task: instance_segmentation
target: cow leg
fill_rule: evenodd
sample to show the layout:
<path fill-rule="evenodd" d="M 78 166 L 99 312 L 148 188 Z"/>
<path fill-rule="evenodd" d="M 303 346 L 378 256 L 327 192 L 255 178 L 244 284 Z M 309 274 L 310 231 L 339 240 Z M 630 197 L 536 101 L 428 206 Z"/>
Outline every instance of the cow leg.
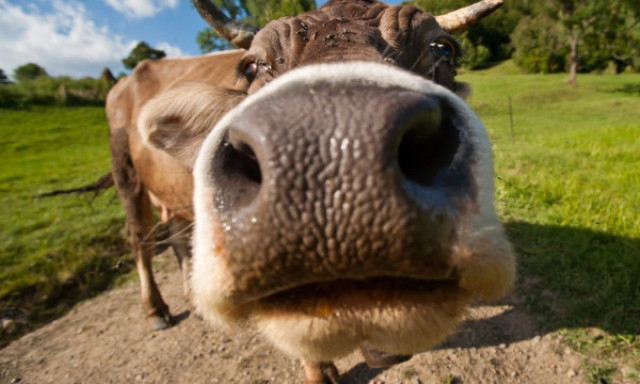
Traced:
<path fill-rule="evenodd" d="M 387 367 L 404 362 L 410 359 L 413 355 L 395 355 L 386 353 L 375 349 L 368 343 L 363 343 L 360 349 L 363 356 L 368 366 L 372 368 L 382 368 Z"/>
<path fill-rule="evenodd" d="M 136 196 L 136 206 L 139 207 L 140 212 L 136 212 L 136 220 L 129 220 L 130 239 L 134 253 L 137 270 L 139 276 L 141 288 L 142 307 L 150 327 L 154 330 L 160 330 L 168 328 L 171 324 L 169 308 L 163 299 L 155 281 L 152 268 L 152 259 L 155 253 L 155 244 L 153 232 L 153 225 L 151 206 L 150 200 L 147 193 L 143 192 Z M 132 221 L 136 221 L 133 226 Z"/>
<path fill-rule="evenodd" d="M 162 297 L 155 281 L 152 268 L 152 258 L 155 253 L 155 245 L 153 233 L 151 204 L 148 196 L 144 189 L 139 188 L 143 190 L 128 198 L 128 204 L 124 204 L 127 214 L 127 224 L 132 250 L 134 255 L 141 288 L 141 301 L 144 314 L 150 327 L 154 330 L 160 330 L 168 328 L 171 324 L 169 309 Z"/>
<path fill-rule="evenodd" d="M 183 293 L 186 300 L 192 305 L 190 280 L 191 272 L 191 255 L 192 255 L 190 242 L 192 223 L 178 217 L 174 217 L 169 223 L 170 237 L 170 242 L 175 253 L 182 273 Z"/>
<path fill-rule="evenodd" d="M 318 363 L 314 362 L 310 362 L 303 360 L 302 363 L 305 374 L 305 384 L 339 384 L 339 376 L 338 371 L 333 362 L 322 362 Z"/>
<path fill-rule="evenodd" d="M 170 317 L 169 310 L 160 293 L 153 276 L 151 261 L 154 254 L 154 238 L 152 233 L 152 215 L 150 199 L 134 168 L 128 150 L 128 145 L 125 134 L 111 136 L 112 160 L 112 169 L 114 180 L 118 194 L 125 210 L 127 227 L 141 287 L 141 297 L 142 307 L 146 318 L 152 329 L 157 330 L 165 329 L 170 326 Z"/>

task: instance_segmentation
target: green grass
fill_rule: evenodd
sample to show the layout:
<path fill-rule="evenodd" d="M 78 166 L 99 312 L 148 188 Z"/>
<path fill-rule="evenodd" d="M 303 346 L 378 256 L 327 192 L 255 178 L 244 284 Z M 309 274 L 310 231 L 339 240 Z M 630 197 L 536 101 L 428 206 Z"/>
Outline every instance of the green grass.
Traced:
<path fill-rule="evenodd" d="M 579 88 L 572 88 L 563 83 L 567 75 L 520 75 L 506 64 L 490 70 L 471 73 L 462 76 L 474 89 L 470 102 L 485 123 L 492 139 L 496 166 L 496 204 L 518 253 L 522 294 L 526 299 L 531 312 L 542 315 L 541 323 L 551 330 L 557 330 L 567 343 L 587 357 L 586 375 L 590 381 L 619 379 L 640 369 L 640 75 L 607 76 L 579 75 Z M 510 127 L 509 96 L 512 100 L 513 120 L 513 135 Z"/>
<path fill-rule="evenodd" d="M 98 197 L 71 195 L 37 199 L 36 195 L 56 189 L 84 185 L 109 171 L 108 134 L 103 107 L 58 108 L 54 107 L 35 107 L 21 110 L 0 109 L 0 158 L 3 162 L 0 171 L 0 242 L 0 316 L 13 318 L 26 323 L 23 332 L 67 310 L 79 300 L 91 296 L 110 285 L 116 276 L 130 270 L 131 264 L 126 253 L 126 242 L 121 235 L 125 217 L 112 188 Z M 11 338 L 0 334 L 0 346 Z"/>
<path fill-rule="evenodd" d="M 586 356 L 585 374 L 590 381 L 637 379 L 640 371 L 640 157 L 640 75 L 605 76 L 579 75 L 580 87 L 572 88 L 563 83 L 567 75 L 522 75 L 509 62 L 489 70 L 463 74 L 462 80 L 470 82 L 474 90 L 470 102 L 485 123 L 492 139 L 496 166 L 496 204 L 519 256 L 521 293 L 531 312 L 540 315 L 541 324 L 562 337 L 567 344 Z M 86 184 L 110 169 L 104 111 L 99 107 L 67 108 L 43 107 L 26 110 L 0 109 L 0 204 L 0 316 L 25 317 L 35 322 L 58 315 L 78 301 L 112 285 L 117 275 L 133 267 L 122 235 L 124 215 L 112 189 L 92 201 L 90 196 L 33 197 L 39 193 Z M 513 106 L 513 137 L 509 122 L 509 95 Z"/>

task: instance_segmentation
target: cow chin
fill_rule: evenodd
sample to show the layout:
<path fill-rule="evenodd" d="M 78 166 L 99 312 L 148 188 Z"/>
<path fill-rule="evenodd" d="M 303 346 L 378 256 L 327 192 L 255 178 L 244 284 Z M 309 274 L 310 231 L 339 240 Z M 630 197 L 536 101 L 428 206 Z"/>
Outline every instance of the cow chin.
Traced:
<path fill-rule="evenodd" d="M 251 316 L 258 329 L 275 345 L 288 355 L 311 361 L 328 361 L 347 355 L 366 342 L 378 350 L 393 354 L 413 354 L 422 352 L 441 341 L 454 331 L 471 297 L 469 293 L 458 287 L 455 281 L 431 282 L 411 282 L 389 279 L 379 279 L 368 282 L 338 282 L 329 287 L 317 286 L 303 287 L 304 291 L 294 289 L 264 300 L 257 304 Z"/>
<path fill-rule="evenodd" d="M 390 354 L 411 355 L 426 351 L 442 341 L 454 331 L 464 316 L 465 310 L 474 298 L 495 299 L 503 297 L 512 287 L 515 277 L 515 264 L 513 260 L 513 251 L 503 232 L 502 227 L 494 224 L 479 228 L 464 230 L 459 243 L 450 259 L 456 278 L 437 280 L 427 280 L 411 277 L 380 277 L 357 281 L 335 281 L 301 286 L 278 293 L 259 300 L 241 309 L 232 310 L 228 307 L 225 313 L 243 316 L 256 326 L 270 341 L 288 355 L 311 361 L 329 361 L 349 354 L 366 342 L 374 348 Z"/>
<path fill-rule="evenodd" d="M 327 361 L 342 357 L 354 351 L 365 342 L 377 349 L 392 354 L 414 354 L 423 352 L 443 340 L 454 331 L 474 294 L 460 287 L 460 279 L 428 280 L 397 277 L 379 277 L 362 280 L 342 280 L 310 284 L 288 289 L 246 302 L 236 302 L 221 295 L 224 278 L 216 284 L 196 285 L 201 290 L 196 295 L 196 307 L 206 320 L 225 327 L 252 327 L 256 329 L 287 355 L 309 361 Z M 218 265 L 211 270 L 216 274 L 224 270 L 224 266 Z M 212 256 L 209 261 L 221 260 Z"/>

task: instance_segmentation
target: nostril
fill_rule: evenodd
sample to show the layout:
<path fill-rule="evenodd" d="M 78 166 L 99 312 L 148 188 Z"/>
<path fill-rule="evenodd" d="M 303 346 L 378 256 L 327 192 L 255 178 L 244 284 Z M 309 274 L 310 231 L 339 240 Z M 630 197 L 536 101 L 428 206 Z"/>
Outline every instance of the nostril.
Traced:
<path fill-rule="evenodd" d="M 425 110 L 415 111 L 412 116 L 405 121 L 397 152 L 397 159 L 399 167 L 405 178 L 422 186 L 436 186 L 439 175 L 445 172 L 453 162 L 456 153 L 460 145 L 460 138 L 451 118 L 450 109 L 444 105 L 440 105 L 435 108 L 431 106 Z"/>
<path fill-rule="evenodd" d="M 227 171 L 250 182 L 258 184 L 262 183 L 262 175 L 257 157 L 250 145 L 241 141 L 235 141 L 229 140 L 229 155 L 227 164 Z"/>
<path fill-rule="evenodd" d="M 238 134 L 232 127 L 224 138 L 213 160 L 214 164 L 212 177 L 218 192 L 219 201 L 224 201 L 225 208 L 240 208 L 248 205 L 256 198 L 263 180 L 259 159 L 250 142 L 242 133 Z"/>

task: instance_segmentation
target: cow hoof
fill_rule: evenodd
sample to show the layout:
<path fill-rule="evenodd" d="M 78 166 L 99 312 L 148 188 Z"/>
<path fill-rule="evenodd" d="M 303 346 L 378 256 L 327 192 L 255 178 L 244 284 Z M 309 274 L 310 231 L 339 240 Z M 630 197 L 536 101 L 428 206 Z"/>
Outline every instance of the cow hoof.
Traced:
<path fill-rule="evenodd" d="M 321 363 L 320 368 L 323 375 L 324 384 L 339 384 L 339 374 L 337 368 L 334 363 L 330 362 L 328 363 Z"/>
<path fill-rule="evenodd" d="M 338 371 L 336 367 L 332 362 L 310 363 L 303 361 L 303 365 L 305 370 L 305 384 L 339 384 L 339 376 Z"/>
<path fill-rule="evenodd" d="M 165 318 L 160 316 L 151 316 L 148 321 L 152 329 L 152 330 L 157 331 L 164 330 L 171 327 L 172 323 Z"/>
<path fill-rule="evenodd" d="M 367 364 L 371 368 L 382 368 L 387 367 L 401 363 L 406 361 L 410 359 L 413 355 L 398 355 L 388 354 L 381 351 L 375 349 L 368 343 L 364 343 L 361 347 L 361 352 Z"/>

